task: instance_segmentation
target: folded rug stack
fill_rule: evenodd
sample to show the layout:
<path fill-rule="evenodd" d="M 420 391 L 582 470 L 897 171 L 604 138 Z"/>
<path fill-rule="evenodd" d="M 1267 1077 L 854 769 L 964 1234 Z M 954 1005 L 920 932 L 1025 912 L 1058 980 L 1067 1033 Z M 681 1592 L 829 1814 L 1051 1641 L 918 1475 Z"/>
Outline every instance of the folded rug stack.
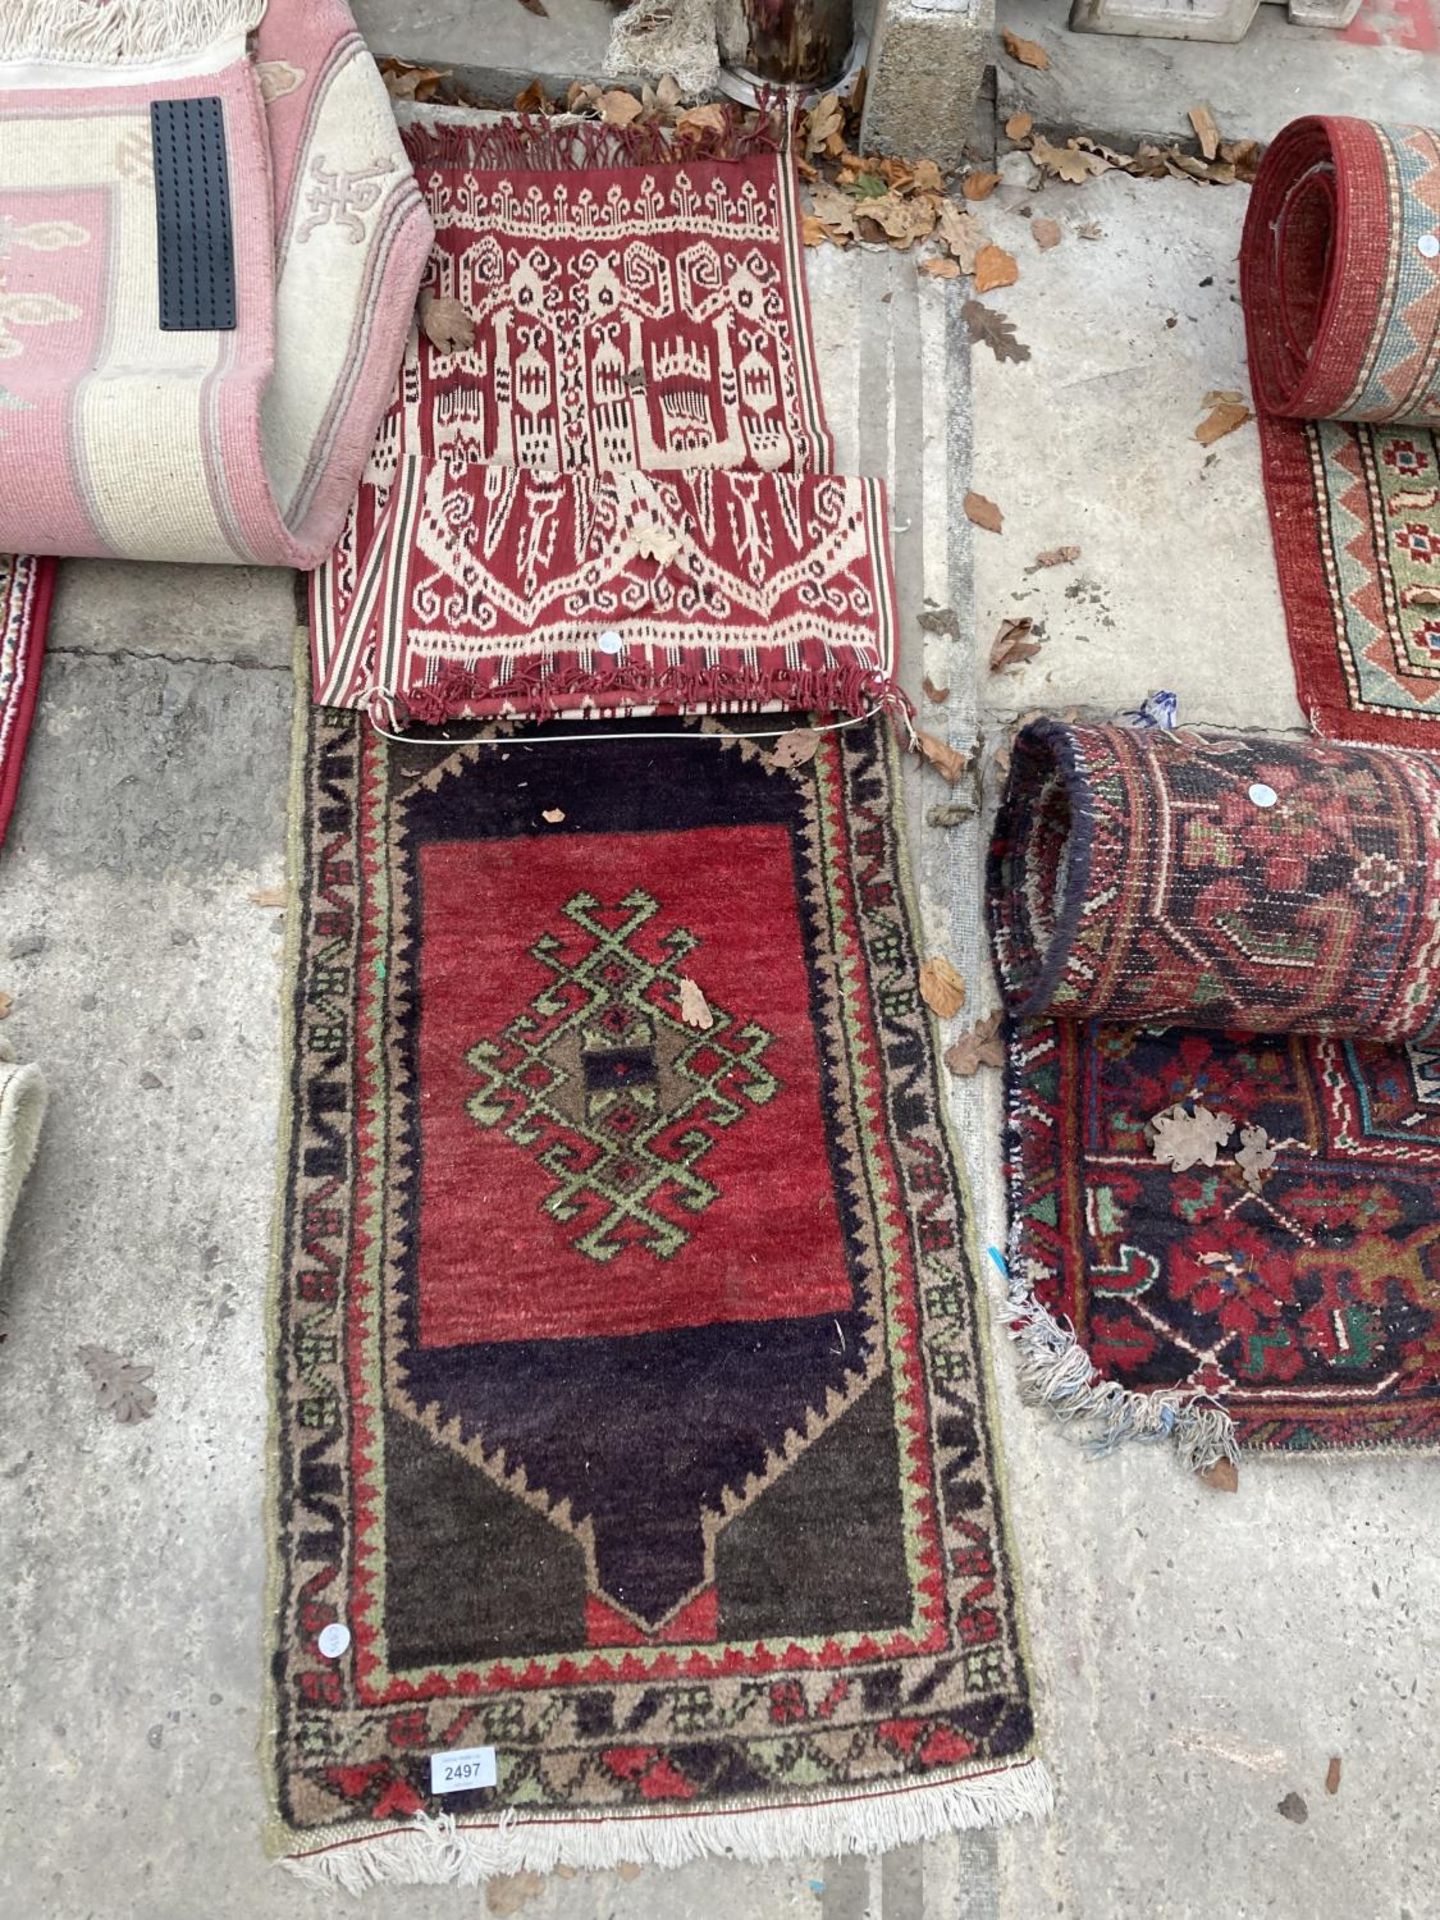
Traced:
<path fill-rule="evenodd" d="M 461 331 L 442 351 L 416 329 L 344 537 L 311 591 L 315 692 L 323 704 L 363 707 L 384 725 L 472 716 L 836 708 L 862 715 L 892 699 L 896 645 L 883 490 L 877 481 L 835 476 L 819 395 L 805 291 L 794 170 L 779 119 L 687 139 L 648 127 L 619 129 L 569 120 L 412 129 L 405 137 L 437 231 L 427 290 Z"/>
<path fill-rule="evenodd" d="M 1019 735 L 991 852 L 988 902 L 1007 1010 L 1012 1285 L 1016 1327 L 1033 1385 L 1063 1413 L 1083 1419 L 1100 1439 L 1173 1434 L 1200 1467 L 1241 1445 L 1295 1450 L 1440 1444 L 1440 760 L 1391 748 L 1273 737 L 1073 727 L 1042 721 Z"/>
<path fill-rule="evenodd" d="M 0 551 L 313 567 L 337 538 L 390 390 L 429 245 L 430 226 L 376 69 L 340 0 L 5 0 L 0 22 Z"/>

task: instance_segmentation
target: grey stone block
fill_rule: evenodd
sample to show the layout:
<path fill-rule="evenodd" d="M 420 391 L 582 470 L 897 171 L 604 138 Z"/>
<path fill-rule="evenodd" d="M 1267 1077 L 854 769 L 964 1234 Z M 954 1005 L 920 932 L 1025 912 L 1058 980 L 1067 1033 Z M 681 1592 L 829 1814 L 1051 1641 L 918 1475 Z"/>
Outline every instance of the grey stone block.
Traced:
<path fill-rule="evenodd" d="M 1250 28 L 1261 0 L 1074 0 L 1068 22 L 1073 32 L 1231 42 L 1241 41 Z"/>
<path fill-rule="evenodd" d="M 878 0 L 861 133 L 862 151 L 929 157 L 945 168 L 961 165 L 971 135 L 976 101 L 991 48 L 994 25 L 994 0 Z"/>

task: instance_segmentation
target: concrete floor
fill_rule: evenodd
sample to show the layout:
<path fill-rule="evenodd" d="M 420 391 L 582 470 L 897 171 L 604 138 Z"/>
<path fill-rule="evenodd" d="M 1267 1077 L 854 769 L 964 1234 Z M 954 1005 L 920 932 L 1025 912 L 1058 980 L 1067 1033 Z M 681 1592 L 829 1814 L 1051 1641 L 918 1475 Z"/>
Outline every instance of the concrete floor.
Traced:
<path fill-rule="evenodd" d="M 281 573 L 75 564 L 65 568 L 25 787 L 0 868 L 0 983 L 17 1001 L 5 1032 L 50 1075 L 52 1114 L 5 1263 L 0 1448 L 0 1654 L 10 1681 L 0 1706 L 0 1913 L 60 1920 L 264 1920 L 334 1909 L 264 1864 L 258 1742 L 263 1626 L 264 1281 L 277 1113 L 280 914 L 252 900 L 282 875 L 292 582 Z M 1246 1462 L 1236 1497 L 1209 1494 L 1157 1449 L 1090 1461 L 1052 1420 L 1021 1405 L 1002 1352 L 999 1411 L 1044 1741 L 1059 1796 L 1054 1821 L 856 1860 L 548 1879 L 522 1909 L 537 1920 L 782 1920 L 1184 1920 L 1435 1915 L 1440 1874 L 1434 1461 Z M 1253 427 L 1204 452 L 1190 439 L 1205 389 L 1244 384 L 1233 262 L 1246 192 L 1109 177 L 1072 192 L 1007 183 L 989 204 L 993 229 L 1022 261 L 1020 284 L 992 297 L 1033 350 L 1018 368 L 968 349 L 953 295 L 892 252 L 809 255 L 822 376 L 844 463 L 891 479 L 909 681 L 920 679 L 922 601 L 959 608 L 964 641 L 928 640 L 930 678 L 953 688 L 943 716 L 961 739 L 1031 705 L 1109 713 L 1169 685 L 1188 719 L 1298 725 L 1265 527 Z M 977 988 L 984 977 L 978 899 L 979 828 L 925 828 L 932 776 L 915 775 L 914 840 L 929 931 Z M 955 1089 L 983 1243 L 1001 1238 L 997 1086 L 993 1075 Z M 74 1348 L 90 1341 L 155 1365 L 156 1417 L 131 1428 L 102 1417 Z M 1046 646 L 1021 675 L 982 681 L 977 664 L 1001 615 L 1020 608 L 1044 618 Z M 443 1920 L 485 1911 L 481 1894 L 417 1889 L 368 1896 L 371 1915 Z M 1349 111 L 1376 111 L 1391 73 L 1328 44 L 1348 69 Z M 972 533 L 958 506 L 972 482 L 1005 508 L 1004 534 Z M 1271 103 L 1258 65 L 1232 129 L 1258 132 Z M 1061 246 L 1041 256 L 1024 228 L 1027 204 L 1067 226 Z M 1035 551 L 1073 541 L 1083 548 L 1074 568 L 1025 576 Z M 1090 41 L 1085 57 L 1127 66 L 1133 43 Z M 1308 1803 L 1303 1826 L 1276 1810 L 1290 1791 Z M 1331 1754 L 1344 1762 L 1339 1794 L 1322 1790 Z M 1094 219 L 1104 239 L 1079 241 L 1072 223 Z"/>

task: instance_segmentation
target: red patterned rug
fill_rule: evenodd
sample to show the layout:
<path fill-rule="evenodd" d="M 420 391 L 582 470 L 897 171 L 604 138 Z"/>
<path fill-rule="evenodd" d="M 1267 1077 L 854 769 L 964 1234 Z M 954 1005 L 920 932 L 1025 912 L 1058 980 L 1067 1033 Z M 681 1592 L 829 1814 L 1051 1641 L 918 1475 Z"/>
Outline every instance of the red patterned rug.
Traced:
<path fill-rule="evenodd" d="M 1440 760 L 1379 747 L 1271 737 L 1070 727 L 1043 720 L 1018 736 L 993 841 L 987 886 L 998 970 L 1007 1005 L 1011 1287 L 1027 1373 L 1041 1395 L 1102 1439 L 1174 1433 L 1187 1460 L 1203 1466 L 1240 1445 L 1299 1449 L 1440 1443 Z"/>
<path fill-rule="evenodd" d="M 872 1846 L 1045 1809 L 993 1449 L 981 1318 L 930 1019 L 920 999 L 893 753 L 881 724 L 824 739 L 812 761 L 792 768 L 740 738 L 513 748 L 391 746 L 354 715 L 312 710 L 297 799 L 301 861 L 276 1355 L 278 1584 L 274 1712 L 280 1849 L 311 1875 L 345 1884 L 731 1852 L 751 1858 Z M 485 1784 L 437 1791 L 431 1756 L 478 1750 Z"/>
<path fill-rule="evenodd" d="M 38 691 L 56 567 L 54 560 L 0 555 L 0 844 L 4 837 L 19 789 L 26 743 Z"/>
<path fill-rule="evenodd" d="M 407 138 L 437 229 L 427 293 L 461 311 L 474 343 L 441 348 L 417 331 L 343 539 L 311 587 L 316 699 L 366 709 L 384 726 L 461 715 L 832 709 L 863 715 L 893 698 L 896 644 L 883 493 L 878 481 L 834 479 L 811 341 L 793 166 L 776 116 L 744 127 L 736 117 L 697 148 L 647 129 L 517 123 L 411 131 Z"/>
<path fill-rule="evenodd" d="M 1440 135 L 1418 127 L 1382 127 L 1343 118 L 1293 122 L 1269 148 L 1252 192 L 1242 251 L 1242 287 L 1267 495 L 1300 701 L 1319 731 L 1338 737 L 1440 747 Z"/>

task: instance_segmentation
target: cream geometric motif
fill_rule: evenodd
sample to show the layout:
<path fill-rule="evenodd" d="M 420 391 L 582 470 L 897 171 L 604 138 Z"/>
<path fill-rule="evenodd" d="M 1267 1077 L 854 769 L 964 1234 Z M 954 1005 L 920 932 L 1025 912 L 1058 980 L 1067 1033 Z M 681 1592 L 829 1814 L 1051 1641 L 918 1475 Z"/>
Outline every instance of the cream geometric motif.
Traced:
<path fill-rule="evenodd" d="M 78 319 L 82 308 L 45 291 L 7 291 L 5 279 L 0 274 L 0 359 L 17 358 L 24 350 L 24 340 L 10 329 L 17 327 L 42 327 Z M 0 216 L 0 260 L 17 249 L 50 252 L 87 243 L 92 238 L 88 230 L 68 221 L 45 221 L 22 226 L 9 217 Z"/>
<path fill-rule="evenodd" d="M 297 233 L 297 241 L 305 243 L 318 228 L 332 224 L 341 227 L 352 244 L 362 244 L 366 238 L 366 228 L 361 216 L 373 210 L 382 196 L 384 182 L 395 170 L 393 163 L 382 160 L 360 169 L 327 168 L 324 154 L 317 154 L 311 159 L 308 171 L 313 183 L 305 197 L 305 205 L 311 210 Z"/>

